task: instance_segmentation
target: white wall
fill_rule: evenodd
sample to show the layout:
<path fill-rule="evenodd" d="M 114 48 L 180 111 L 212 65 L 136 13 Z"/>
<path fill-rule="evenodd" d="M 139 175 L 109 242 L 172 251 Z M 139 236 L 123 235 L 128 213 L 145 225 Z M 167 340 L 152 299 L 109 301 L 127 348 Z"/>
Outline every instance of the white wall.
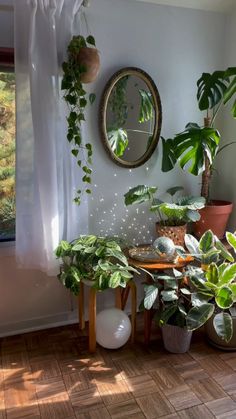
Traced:
<path fill-rule="evenodd" d="M 154 224 L 148 212 L 140 207 L 138 215 L 135 208 L 126 211 L 123 202 L 123 195 L 129 187 L 141 183 L 157 185 L 163 193 L 167 187 L 183 184 L 187 192 L 197 194 L 199 190 L 199 180 L 178 170 L 165 174 L 161 173 L 161 151 L 159 146 L 150 161 L 142 167 L 130 171 L 117 166 L 109 159 L 104 150 L 98 134 L 98 106 L 103 87 L 111 75 L 120 68 L 128 66 L 137 66 L 149 73 L 156 83 L 162 100 L 163 110 L 163 124 L 162 135 L 166 137 L 172 135 L 183 128 L 188 121 L 201 121 L 195 98 L 196 92 L 196 81 L 203 71 L 210 71 L 221 66 L 223 54 L 224 40 L 225 18 L 223 14 L 161 6 L 127 0 L 112 1 L 106 0 L 93 1 L 87 13 L 89 25 L 96 38 L 98 48 L 101 54 L 102 65 L 99 79 L 91 88 L 97 95 L 97 100 L 87 118 L 87 136 L 94 144 L 94 168 L 93 181 L 96 185 L 89 205 L 90 231 L 94 233 L 126 235 L 137 242 L 150 241 L 154 236 Z M 77 318 L 75 300 L 72 301 L 75 309 L 71 311 L 71 299 L 55 278 L 49 278 L 37 271 L 19 271 L 16 266 L 12 249 L 0 249 L 0 285 L 1 293 L 0 316 L 0 335 L 32 327 L 45 327 L 53 322 L 68 321 Z M 0 13 L 0 29 L 2 27 Z"/>
<path fill-rule="evenodd" d="M 216 166 L 217 171 L 214 176 L 213 191 L 214 197 L 231 201 L 234 203 L 234 209 L 231 215 L 228 226 L 228 230 L 235 231 L 236 229 L 236 184 L 236 173 L 235 169 L 236 153 L 236 143 L 223 150 L 217 159 Z M 224 68 L 236 66 L 236 6 L 234 10 L 227 18 L 227 28 L 225 38 L 225 49 Z M 222 145 L 232 141 L 236 141 L 236 119 L 233 118 L 230 112 L 231 107 L 227 106 L 223 112 L 223 117 L 221 121 L 221 127 Z"/>

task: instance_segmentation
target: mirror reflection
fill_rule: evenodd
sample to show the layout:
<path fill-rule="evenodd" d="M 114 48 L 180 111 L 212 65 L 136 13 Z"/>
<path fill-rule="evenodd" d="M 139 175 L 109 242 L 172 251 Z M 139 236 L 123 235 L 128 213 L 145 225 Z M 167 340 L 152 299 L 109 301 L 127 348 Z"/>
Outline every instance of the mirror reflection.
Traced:
<path fill-rule="evenodd" d="M 139 69 L 130 68 L 122 70 L 115 74 L 105 89 L 102 110 L 102 134 L 107 150 L 116 163 L 126 167 L 137 167 L 144 163 L 152 154 L 157 144 L 159 137 L 161 125 L 161 105 L 159 95 L 156 87 L 148 75 Z"/>

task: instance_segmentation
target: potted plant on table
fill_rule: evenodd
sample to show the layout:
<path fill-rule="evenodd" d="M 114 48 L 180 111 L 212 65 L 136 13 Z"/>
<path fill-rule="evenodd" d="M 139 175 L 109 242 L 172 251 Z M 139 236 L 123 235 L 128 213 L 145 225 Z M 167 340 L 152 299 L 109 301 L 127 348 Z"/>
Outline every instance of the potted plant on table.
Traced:
<path fill-rule="evenodd" d="M 57 257 L 62 261 L 61 269 L 58 278 L 66 288 L 70 289 L 77 296 L 80 290 L 80 283 L 83 282 L 101 291 L 108 288 L 125 287 L 127 282 L 133 277 L 133 273 L 137 273 L 136 269 L 130 266 L 124 253 L 119 243 L 118 239 L 112 238 L 98 237 L 94 235 L 84 235 L 71 242 L 61 241 L 55 252 Z"/>
<path fill-rule="evenodd" d="M 71 154 L 77 159 L 77 163 L 83 172 L 82 180 L 87 186 L 84 191 L 77 190 L 77 194 L 73 201 L 80 205 L 81 195 L 84 192 L 90 194 L 91 190 L 89 186 L 91 183 L 92 145 L 88 141 L 84 146 L 81 136 L 81 126 L 85 118 L 84 112 L 88 102 L 93 103 L 95 99 L 95 94 L 91 93 L 88 98 L 83 84 L 92 82 L 96 79 L 100 65 L 100 60 L 98 51 L 95 47 L 95 39 L 91 35 L 86 38 L 80 35 L 73 37 L 69 44 L 67 49 L 68 59 L 62 64 L 63 74 L 61 89 L 64 93 L 64 99 L 69 108 L 69 114 L 67 118 L 68 128 L 67 139 L 71 146 Z"/>
<path fill-rule="evenodd" d="M 195 224 L 195 232 L 199 238 L 206 230 L 211 229 L 219 238 L 223 237 L 228 218 L 232 210 L 232 203 L 224 201 L 214 200 L 211 199 L 209 190 L 213 171 L 213 166 L 216 156 L 227 146 L 235 142 L 233 141 L 220 147 L 220 143 L 221 137 L 219 132 L 215 127 L 215 120 L 220 110 L 225 105 L 231 100 L 235 100 L 231 109 L 233 117 L 236 118 L 236 67 L 231 67 L 224 71 L 216 71 L 211 74 L 207 73 L 203 73 L 201 77 L 197 82 L 197 97 L 199 109 L 206 112 L 206 117 L 204 120 L 204 127 L 192 122 L 187 124 L 184 131 L 178 134 L 172 139 L 166 139 L 162 138 L 163 148 L 162 170 L 166 172 L 172 169 L 175 165 L 177 161 L 182 169 L 186 169 L 192 174 L 197 176 L 202 174 L 202 181 L 201 194 L 206 200 L 207 206 L 200 211 L 201 215 L 201 219 Z"/>
<path fill-rule="evenodd" d="M 165 202 L 155 197 L 155 194 L 158 188 L 153 186 L 151 187 L 143 185 L 139 185 L 129 190 L 124 196 L 125 198 L 125 205 L 138 204 L 145 202 L 151 202 L 150 211 L 155 213 L 158 217 L 158 221 L 156 224 L 157 235 L 171 238 L 176 245 L 183 245 L 187 227 L 187 223 L 192 222 L 196 222 L 200 217 L 198 210 L 204 207 L 205 203 L 205 199 L 202 197 L 184 196 L 177 198 L 176 195 L 178 192 L 183 190 L 183 188 L 178 186 L 170 188 L 166 192 L 170 197 L 170 202 Z"/>

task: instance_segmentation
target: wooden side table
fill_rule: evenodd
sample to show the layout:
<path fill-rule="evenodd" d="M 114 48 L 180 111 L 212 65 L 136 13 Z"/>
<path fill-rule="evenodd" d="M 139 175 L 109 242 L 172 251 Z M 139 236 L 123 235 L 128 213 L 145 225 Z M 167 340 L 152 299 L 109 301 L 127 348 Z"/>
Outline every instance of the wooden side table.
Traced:
<path fill-rule="evenodd" d="M 174 269 L 172 268 L 183 270 L 185 266 L 189 263 L 193 261 L 193 257 L 189 256 L 185 259 L 179 258 L 176 263 L 169 263 L 171 262 L 163 263 L 159 263 L 141 262 L 131 258 L 130 257 L 128 261 L 130 265 L 136 268 L 143 268 L 149 272 L 153 272 L 157 271 L 159 272 L 163 271 L 167 269 Z M 146 310 L 145 308 L 144 313 L 144 340 L 145 344 L 149 344 L 150 340 L 151 332 L 151 328 L 154 312 L 154 310 Z M 146 277 L 146 283 L 150 284 L 151 283 L 152 283 L 151 277 L 150 277 L 147 272 Z"/>
<path fill-rule="evenodd" d="M 118 287 L 115 290 L 115 302 L 116 308 L 123 310 L 125 309 L 129 294 L 129 291 L 131 294 L 131 342 L 133 343 L 135 338 L 136 324 L 136 315 L 137 299 L 137 295 L 136 286 L 133 280 L 131 280 L 127 283 L 126 288 Z M 93 354 L 96 350 L 96 304 L 97 290 L 91 287 L 90 286 L 89 293 L 89 352 Z M 79 329 L 82 330 L 85 328 L 84 307 L 84 283 L 81 282 L 80 287 L 80 292 L 78 298 Z"/>

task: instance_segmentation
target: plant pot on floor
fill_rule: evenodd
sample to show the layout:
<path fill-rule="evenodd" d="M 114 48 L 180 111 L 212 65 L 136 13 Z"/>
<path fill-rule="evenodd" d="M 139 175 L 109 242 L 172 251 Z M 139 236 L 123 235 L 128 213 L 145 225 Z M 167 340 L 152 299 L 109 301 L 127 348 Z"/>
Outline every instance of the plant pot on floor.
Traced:
<path fill-rule="evenodd" d="M 178 226 L 166 226 L 159 224 L 161 223 L 156 223 L 156 228 L 157 236 L 160 237 L 167 237 L 173 240 L 174 244 L 180 246 L 184 246 L 184 238 L 187 231 L 187 224 L 182 225 Z"/>
<path fill-rule="evenodd" d="M 208 205 L 199 211 L 201 217 L 199 221 L 195 222 L 193 226 L 194 230 L 194 234 L 198 237 L 201 237 L 205 231 L 210 230 L 221 240 L 224 236 L 228 220 L 233 208 L 233 204 L 227 201 L 213 200 L 211 205 Z"/>
<path fill-rule="evenodd" d="M 227 342 L 219 337 L 215 331 L 213 324 L 213 318 L 210 318 L 205 325 L 205 329 L 207 338 L 207 341 L 212 345 L 222 350 L 231 351 L 236 351 L 236 307 L 231 307 L 230 312 L 232 317 L 233 325 L 233 335 L 230 341 L 228 342 Z"/>
<path fill-rule="evenodd" d="M 192 332 L 189 331 L 183 328 L 176 326 L 167 324 L 163 326 L 162 327 L 162 334 L 164 346 L 166 350 L 172 353 L 184 353 L 188 351 L 190 346 L 192 336 Z"/>

